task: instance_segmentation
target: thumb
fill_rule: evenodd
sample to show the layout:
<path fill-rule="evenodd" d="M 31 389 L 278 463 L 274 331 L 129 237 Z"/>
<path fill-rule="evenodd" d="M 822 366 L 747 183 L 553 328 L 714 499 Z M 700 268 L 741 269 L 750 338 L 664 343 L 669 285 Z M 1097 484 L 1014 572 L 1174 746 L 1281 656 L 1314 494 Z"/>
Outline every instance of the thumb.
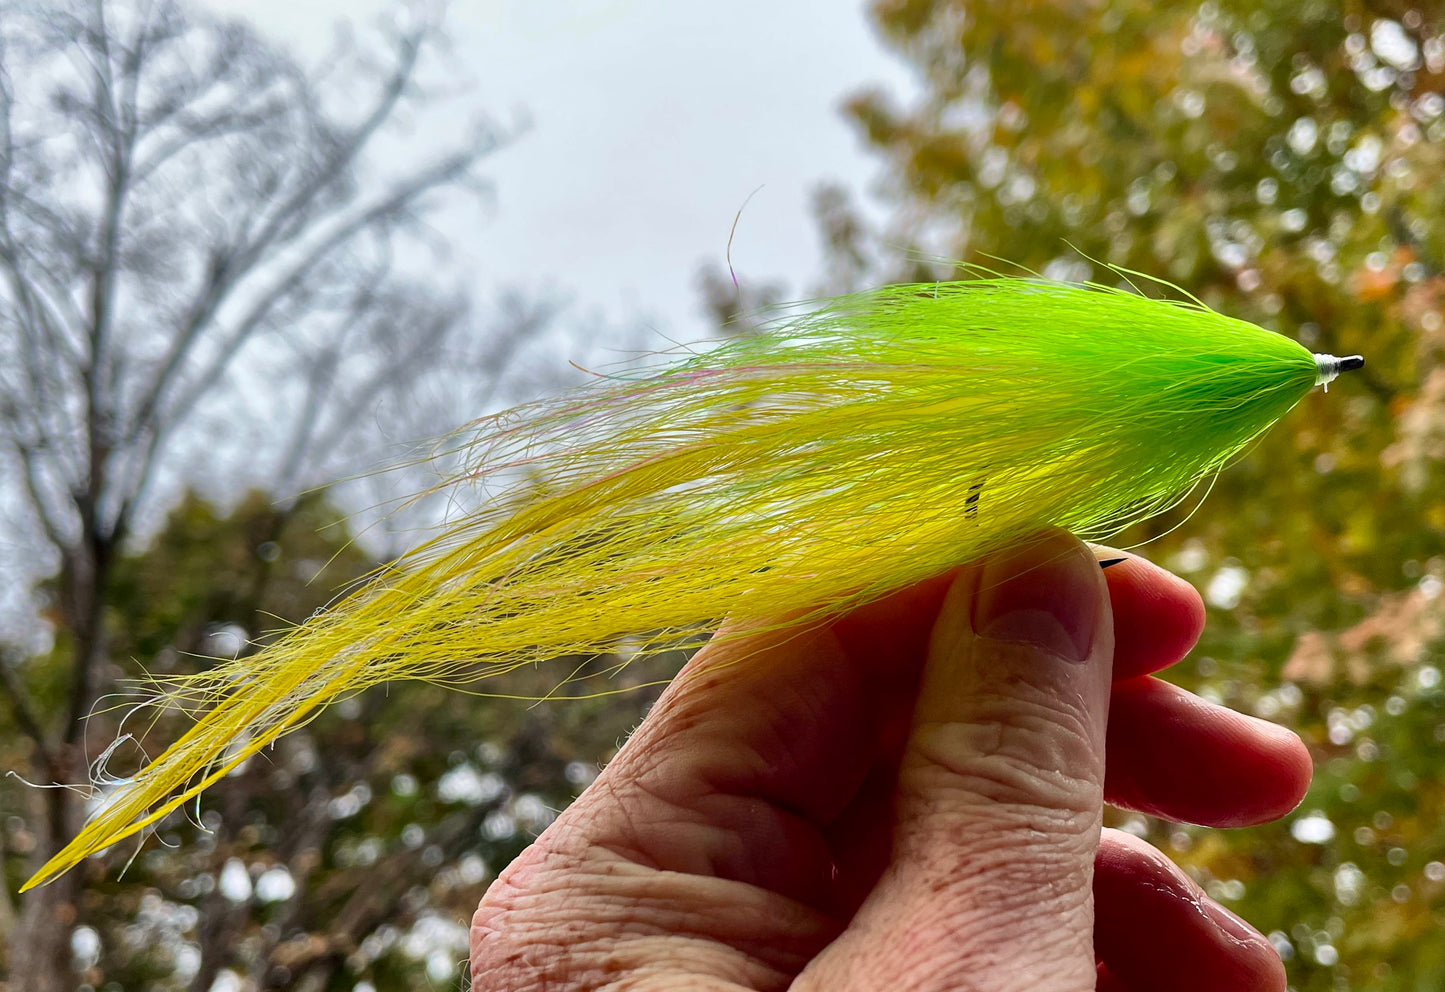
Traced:
<path fill-rule="evenodd" d="M 1092 869 L 1099 838 L 1113 635 L 1105 582 L 1093 554 L 1074 538 L 1055 532 L 1016 553 L 959 572 L 935 623 L 909 741 L 900 765 L 892 862 L 846 932 L 816 962 L 819 989 L 868 989 L 1093 990 L 1094 984 Z"/>

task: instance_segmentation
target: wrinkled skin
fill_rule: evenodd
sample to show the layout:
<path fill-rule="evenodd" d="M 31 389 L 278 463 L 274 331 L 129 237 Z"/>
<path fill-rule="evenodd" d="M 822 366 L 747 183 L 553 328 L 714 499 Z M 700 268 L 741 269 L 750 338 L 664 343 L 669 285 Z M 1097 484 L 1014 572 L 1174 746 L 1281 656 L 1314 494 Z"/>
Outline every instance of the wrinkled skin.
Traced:
<path fill-rule="evenodd" d="M 491 887 L 473 918 L 471 962 L 477 990 L 729 990 L 879 990 L 1281 992 L 1286 984 L 1281 962 L 1265 938 L 1208 898 L 1161 854 L 1133 836 L 1099 827 L 1104 801 L 1182 821 L 1231 827 L 1274 819 L 1296 806 L 1309 781 L 1310 757 L 1294 734 L 1208 703 L 1149 675 L 1181 659 L 1201 632 L 1203 607 L 1191 586 L 1137 557 L 1100 571 L 1093 551 L 1060 533 L 1030 551 L 973 565 L 898 593 L 819 629 L 768 630 L 725 639 L 699 653 L 600 777 Z"/>

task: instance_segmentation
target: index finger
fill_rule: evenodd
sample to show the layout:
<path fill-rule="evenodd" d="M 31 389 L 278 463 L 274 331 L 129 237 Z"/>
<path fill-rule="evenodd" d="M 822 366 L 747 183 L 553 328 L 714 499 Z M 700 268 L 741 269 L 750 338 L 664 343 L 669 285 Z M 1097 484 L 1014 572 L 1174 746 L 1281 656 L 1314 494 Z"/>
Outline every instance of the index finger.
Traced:
<path fill-rule="evenodd" d="M 1178 662 L 1192 649 L 1203 629 L 1205 618 L 1204 604 L 1197 590 L 1185 580 L 1137 555 L 1100 546 L 1093 546 L 1094 553 L 1102 560 L 1122 559 L 1105 570 L 1114 619 L 1115 647 L 1113 678 L 1118 682 L 1153 673 Z"/>

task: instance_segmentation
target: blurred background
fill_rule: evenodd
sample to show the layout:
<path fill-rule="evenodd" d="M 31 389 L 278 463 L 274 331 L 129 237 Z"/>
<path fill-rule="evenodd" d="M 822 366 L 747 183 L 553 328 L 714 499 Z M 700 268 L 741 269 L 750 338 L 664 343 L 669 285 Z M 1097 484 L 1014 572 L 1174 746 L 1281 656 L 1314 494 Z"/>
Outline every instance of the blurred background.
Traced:
<path fill-rule="evenodd" d="M 1200 587 L 1211 609 L 1204 641 L 1170 676 L 1213 699 L 1295 728 L 1315 754 L 1316 780 L 1302 808 L 1272 826 L 1222 832 L 1111 812 L 1110 822 L 1148 838 L 1277 945 L 1295 990 L 1435 990 L 1445 986 L 1445 471 L 1445 4 L 1279 0 L 1209 2 L 876 0 L 862 8 L 825 3 L 681 5 L 654 0 L 428 5 L 141 0 L 0 0 L 0 769 L 0 983 L 17 990 L 377 990 L 455 988 L 465 984 L 466 922 L 487 882 L 598 772 L 681 659 L 662 658 L 619 675 L 635 692 L 532 706 L 409 684 L 347 700 L 224 780 L 144 847 L 118 849 L 23 897 L 17 887 L 85 818 L 84 795 L 35 785 L 122 776 L 184 726 L 179 714 L 128 716 L 128 681 L 246 652 L 406 546 L 439 508 L 376 511 L 433 480 L 429 466 L 364 474 L 472 418 L 573 382 L 574 368 L 719 333 L 747 333 L 737 316 L 767 302 L 953 273 L 928 259 L 1005 260 L 1056 278 L 1114 280 L 1104 262 L 1168 278 L 1218 309 L 1369 364 L 1308 400 L 1225 476 L 1192 518 L 1164 517 L 1123 536 Z M 544 694 L 555 677 L 525 671 L 500 691 Z"/>

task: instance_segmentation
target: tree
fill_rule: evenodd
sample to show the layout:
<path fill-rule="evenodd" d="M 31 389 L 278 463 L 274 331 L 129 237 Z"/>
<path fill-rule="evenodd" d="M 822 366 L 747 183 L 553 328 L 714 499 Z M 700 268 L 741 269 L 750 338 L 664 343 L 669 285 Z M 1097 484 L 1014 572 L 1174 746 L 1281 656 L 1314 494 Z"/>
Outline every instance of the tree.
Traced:
<path fill-rule="evenodd" d="M 1204 642 L 1174 677 L 1234 706 L 1290 723 L 1317 755 L 1317 781 L 1302 811 L 1285 823 L 1238 833 L 1200 830 L 1123 815 L 1118 819 L 1171 851 L 1204 885 L 1273 935 L 1298 990 L 1435 988 L 1445 979 L 1440 920 L 1445 917 L 1445 803 L 1436 756 L 1445 706 L 1436 660 L 1444 647 L 1436 600 L 1445 571 L 1442 488 L 1445 375 L 1440 371 L 1445 225 L 1438 174 L 1445 159 L 1445 9 L 1438 4 L 1327 2 L 1083 3 L 1044 0 L 998 5 L 949 0 L 873 0 L 872 17 L 886 43 L 916 68 L 923 90 L 908 107 L 877 91 L 852 96 L 846 110 L 885 163 L 891 225 L 866 237 L 832 192 L 818 204 L 840 271 L 871 280 L 948 275 L 947 257 L 999 268 L 1012 263 L 1053 277 L 1125 282 L 1108 264 L 1168 278 L 1219 309 L 1292 334 L 1317 351 L 1366 354 L 1365 375 L 1312 397 L 1220 480 L 1186 524 L 1181 511 L 1125 535 L 1202 585 L 1212 610 Z M 1135 279 L 1145 293 L 1172 290 Z"/>
<path fill-rule="evenodd" d="M 25 586 L 37 568 L 50 567 L 55 649 L 44 666 L 22 663 L 34 639 L 14 630 L 0 660 L 0 688 L 25 749 L 14 766 L 37 782 L 82 783 L 116 727 L 98 705 L 119 673 L 112 604 L 122 553 L 157 521 L 184 475 L 257 483 L 286 496 L 351 467 L 364 428 L 379 405 L 415 389 L 426 371 L 457 364 L 464 348 L 480 389 L 493 382 L 548 312 L 534 309 L 479 347 L 471 333 L 465 298 L 404 263 L 423 244 L 414 236 L 441 192 L 484 190 L 478 167 L 509 135 L 479 118 L 451 149 L 386 173 L 367 166 L 387 129 L 430 99 L 418 82 L 419 66 L 441 38 L 440 23 L 419 7 L 399 10 L 373 43 L 337 57 L 324 73 L 311 73 L 239 24 L 193 16 L 172 0 L 6 0 L 0 8 L 0 453 L 7 505 L 20 508 L 17 534 L 32 534 L 32 563 L 8 582 Z M 28 894 L 10 923 L 8 955 L 13 987 L 44 991 L 71 987 L 71 924 L 85 917 L 84 874 L 78 872 Z M 85 803 L 71 790 L 31 792 L 25 859 L 9 858 L 10 881 L 43 862 L 82 823 Z M 283 501 L 257 545 L 275 544 L 291 512 Z"/>

